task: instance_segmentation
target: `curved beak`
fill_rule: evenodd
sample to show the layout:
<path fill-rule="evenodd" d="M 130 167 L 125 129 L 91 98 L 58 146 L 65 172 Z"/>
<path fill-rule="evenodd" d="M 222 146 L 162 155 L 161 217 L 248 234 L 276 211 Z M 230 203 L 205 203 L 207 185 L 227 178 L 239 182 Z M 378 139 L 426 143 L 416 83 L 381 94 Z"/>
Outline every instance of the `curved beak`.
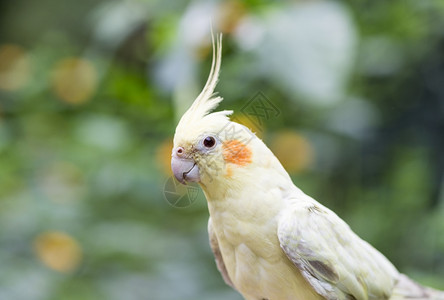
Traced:
<path fill-rule="evenodd" d="M 171 165 L 173 173 L 176 179 L 183 184 L 186 184 L 186 182 L 195 182 L 200 181 L 199 169 L 194 160 L 187 158 L 180 158 L 174 155 L 172 155 Z"/>

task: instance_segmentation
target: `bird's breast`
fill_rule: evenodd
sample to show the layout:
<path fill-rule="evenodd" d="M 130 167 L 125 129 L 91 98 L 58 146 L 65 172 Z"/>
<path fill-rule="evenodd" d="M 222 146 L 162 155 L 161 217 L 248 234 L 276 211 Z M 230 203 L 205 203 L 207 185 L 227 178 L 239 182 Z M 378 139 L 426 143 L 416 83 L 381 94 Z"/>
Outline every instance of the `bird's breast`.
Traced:
<path fill-rule="evenodd" d="M 297 269 L 288 259 L 280 247 L 277 235 L 277 215 L 271 208 L 261 210 L 261 214 L 252 215 L 248 213 L 238 214 L 239 209 L 233 210 L 227 209 L 210 211 L 214 230 L 218 239 L 220 250 L 229 276 L 238 291 L 247 299 L 281 299 L 304 300 L 321 299 L 311 288 Z"/>
<path fill-rule="evenodd" d="M 257 249 L 251 248 L 245 243 L 241 243 L 237 245 L 227 245 L 224 242 L 220 243 L 221 252 L 227 268 L 228 273 L 237 290 L 247 299 L 256 299 L 260 300 L 265 299 L 314 300 L 318 300 L 322 298 L 315 293 L 296 268 L 291 264 L 283 253 L 278 245 L 268 253 L 266 257 L 259 255 Z"/>

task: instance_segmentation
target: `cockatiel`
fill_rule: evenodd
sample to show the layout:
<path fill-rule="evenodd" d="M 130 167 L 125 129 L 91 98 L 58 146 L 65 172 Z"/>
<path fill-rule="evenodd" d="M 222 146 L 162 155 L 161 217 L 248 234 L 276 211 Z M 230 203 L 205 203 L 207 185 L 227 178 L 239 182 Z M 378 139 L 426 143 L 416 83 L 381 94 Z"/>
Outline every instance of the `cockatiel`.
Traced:
<path fill-rule="evenodd" d="M 213 62 L 207 83 L 192 105 L 180 120 L 175 132 L 171 163 L 174 175 L 180 183 L 199 182 L 207 199 L 210 216 L 208 226 L 210 244 L 216 259 L 217 266 L 227 284 L 234 288 L 248 300 L 308 300 L 327 299 L 331 300 L 402 299 L 444 299 L 444 293 L 421 286 L 402 274 L 379 252 L 356 235 L 343 220 L 333 212 L 305 194 L 295 186 L 282 165 L 265 144 L 243 125 L 230 121 L 228 116 L 232 111 L 211 112 L 223 98 L 213 95 L 218 78 L 221 62 L 222 37 L 218 36 L 215 43 L 213 36 Z"/>

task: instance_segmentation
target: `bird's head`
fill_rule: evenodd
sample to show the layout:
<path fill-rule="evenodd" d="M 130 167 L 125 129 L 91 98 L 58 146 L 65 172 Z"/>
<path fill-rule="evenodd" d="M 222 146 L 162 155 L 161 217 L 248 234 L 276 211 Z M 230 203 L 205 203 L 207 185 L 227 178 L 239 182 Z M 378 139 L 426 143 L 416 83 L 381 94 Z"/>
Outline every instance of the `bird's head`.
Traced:
<path fill-rule="evenodd" d="M 213 60 L 210 75 L 204 88 L 192 105 L 182 117 L 176 129 L 171 163 L 175 178 L 182 183 L 191 182 L 198 182 L 204 186 L 215 182 L 220 183 L 239 176 L 239 170 L 247 167 L 252 161 L 252 143 L 257 137 L 243 125 L 231 121 L 228 117 L 233 111 L 210 112 L 221 102 L 222 98 L 213 94 L 219 75 L 221 60 L 221 36 L 217 36 L 215 43 L 213 37 Z"/>

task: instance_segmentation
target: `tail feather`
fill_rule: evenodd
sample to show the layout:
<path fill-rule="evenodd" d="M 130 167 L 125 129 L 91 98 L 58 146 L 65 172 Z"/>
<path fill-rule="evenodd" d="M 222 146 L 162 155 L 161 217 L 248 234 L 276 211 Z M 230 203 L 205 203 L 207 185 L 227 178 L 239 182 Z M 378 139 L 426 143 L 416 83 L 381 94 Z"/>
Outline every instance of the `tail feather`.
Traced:
<path fill-rule="evenodd" d="M 442 291 L 435 290 L 431 288 L 425 287 L 415 282 L 403 274 L 400 274 L 399 279 L 389 300 L 405 300 L 409 299 L 414 300 L 444 300 L 444 292 Z"/>

